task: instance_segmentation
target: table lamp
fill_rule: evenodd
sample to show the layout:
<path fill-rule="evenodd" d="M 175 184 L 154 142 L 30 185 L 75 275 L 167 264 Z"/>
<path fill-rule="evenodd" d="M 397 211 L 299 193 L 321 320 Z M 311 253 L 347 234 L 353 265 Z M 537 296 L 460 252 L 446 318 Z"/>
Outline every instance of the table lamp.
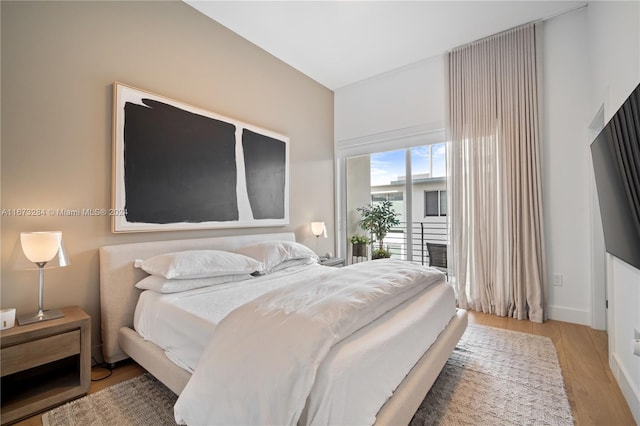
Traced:
<path fill-rule="evenodd" d="M 18 324 L 23 325 L 63 317 L 63 313 L 58 310 L 54 310 L 44 311 L 43 306 L 44 274 L 45 265 L 49 264 L 49 267 L 63 267 L 71 264 L 62 246 L 62 233 L 58 231 L 50 232 L 22 232 L 20 235 L 20 240 L 23 252 L 27 259 L 38 267 L 39 275 L 39 293 L 38 312 L 26 315 L 18 316 Z M 55 258 L 58 263 L 52 262 Z"/>
<path fill-rule="evenodd" d="M 318 251 L 318 247 L 319 245 L 318 240 L 321 235 L 325 238 L 327 238 L 327 234 L 326 227 L 324 222 L 312 222 L 311 224 L 311 228 L 312 232 L 316 237 L 316 251 Z"/>

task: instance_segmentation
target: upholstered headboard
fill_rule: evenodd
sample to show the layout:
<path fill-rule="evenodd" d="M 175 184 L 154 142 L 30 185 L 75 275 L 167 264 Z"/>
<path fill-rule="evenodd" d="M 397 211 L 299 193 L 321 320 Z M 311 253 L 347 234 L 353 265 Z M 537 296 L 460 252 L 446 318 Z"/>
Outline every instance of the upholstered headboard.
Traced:
<path fill-rule="evenodd" d="M 279 233 L 259 234 L 236 236 L 161 241 L 104 246 L 100 248 L 100 280 L 102 351 L 106 363 L 113 363 L 128 358 L 119 346 L 118 339 L 118 332 L 121 327 L 133 327 L 133 317 L 140 291 L 134 285 L 147 274 L 143 271 L 132 266 L 135 259 L 143 259 L 160 254 L 183 250 L 206 249 L 231 250 L 249 244 L 261 241 L 274 240 L 295 241 L 295 234 L 291 232 Z"/>

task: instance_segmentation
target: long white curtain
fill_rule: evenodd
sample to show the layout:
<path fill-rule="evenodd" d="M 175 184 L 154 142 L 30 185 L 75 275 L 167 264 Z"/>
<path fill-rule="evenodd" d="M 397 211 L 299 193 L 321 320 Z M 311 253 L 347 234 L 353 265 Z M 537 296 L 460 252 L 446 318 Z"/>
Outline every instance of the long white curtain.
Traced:
<path fill-rule="evenodd" d="M 451 147 L 449 159 L 450 173 L 451 246 L 450 267 L 460 307 L 538 322 L 543 322 L 545 274 L 540 166 L 536 34 L 540 24 L 529 24 L 456 49 L 449 54 L 449 87 Z"/>

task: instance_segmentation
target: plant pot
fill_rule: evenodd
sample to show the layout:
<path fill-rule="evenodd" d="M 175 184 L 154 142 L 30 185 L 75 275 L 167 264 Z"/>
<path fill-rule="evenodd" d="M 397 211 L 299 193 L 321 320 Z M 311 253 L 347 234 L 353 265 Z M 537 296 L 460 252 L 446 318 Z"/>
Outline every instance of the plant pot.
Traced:
<path fill-rule="evenodd" d="M 386 249 L 376 249 L 372 251 L 372 260 L 389 258 L 391 257 L 391 253 Z"/>
<path fill-rule="evenodd" d="M 357 244 L 352 244 L 352 256 L 365 257 L 367 256 L 367 244 L 365 243 L 355 243 Z"/>

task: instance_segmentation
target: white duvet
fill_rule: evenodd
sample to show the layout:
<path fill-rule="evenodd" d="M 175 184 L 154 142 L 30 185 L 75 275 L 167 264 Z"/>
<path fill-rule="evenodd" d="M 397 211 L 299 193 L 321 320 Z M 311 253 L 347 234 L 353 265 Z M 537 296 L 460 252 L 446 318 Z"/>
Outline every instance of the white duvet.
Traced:
<path fill-rule="evenodd" d="M 440 272 L 407 262 L 388 259 L 363 263 L 324 274 L 326 279 L 321 282 L 307 280 L 302 276 L 300 280 L 269 292 L 237 308 L 218 323 L 211 341 L 204 350 L 195 372 L 176 403 L 175 410 L 176 422 L 192 425 L 268 424 L 293 425 L 297 423 L 315 379 L 318 367 L 332 346 L 435 283 L 443 280 Z"/>

